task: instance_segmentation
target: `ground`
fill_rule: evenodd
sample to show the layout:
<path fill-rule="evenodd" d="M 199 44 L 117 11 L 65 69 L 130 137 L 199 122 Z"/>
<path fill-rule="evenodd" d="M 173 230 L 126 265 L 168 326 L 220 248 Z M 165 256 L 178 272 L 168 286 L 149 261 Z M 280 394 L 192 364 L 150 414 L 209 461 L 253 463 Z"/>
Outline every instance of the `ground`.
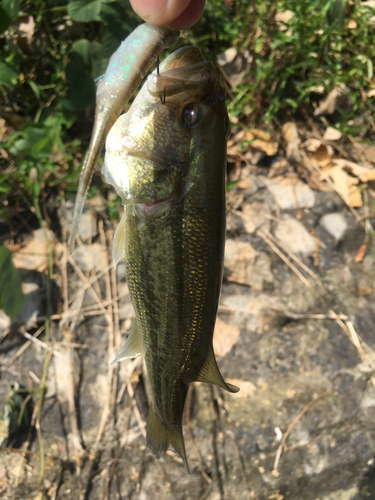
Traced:
<path fill-rule="evenodd" d="M 33 398 L 28 404 L 30 420 L 39 422 L 45 457 L 44 481 L 41 487 L 41 447 L 36 430 L 18 430 L 4 441 L 0 456 L 0 488 L 3 498 L 18 500 L 41 498 L 56 499 L 193 499 L 356 500 L 374 498 L 375 428 L 374 326 L 375 322 L 375 260 L 370 250 L 358 253 L 366 239 L 363 210 L 350 208 L 335 191 L 314 190 L 290 169 L 281 173 L 278 165 L 273 170 L 241 164 L 241 169 L 232 171 L 229 179 L 240 180 L 228 195 L 227 239 L 224 278 L 214 345 L 225 380 L 240 386 L 240 392 L 234 395 L 204 384 L 193 384 L 188 397 L 184 430 L 190 475 L 172 450 L 158 459 L 146 448 L 145 429 L 149 400 L 147 378 L 141 359 L 111 365 L 134 316 L 127 288 L 123 262 L 114 272 L 110 253 L 113 231 L 104 232 L 93 201 L 84 215 L 78 248 L 73 257 L 68 257 L 66 241 L 49 232 L 54 252 L 51 335 L 45 395 L 39 420 L 37 414 L 38 393 L 30 391 Z M 27 236 L 14 258 L 28 292 L 21 314 L 11 326 L 3 316 L 0 360 L 3 367 L 0 388 L 4 402 L 12 381 L 30 390 L 40 387 L 46 353 L 44 316 L 46 297 L 45 275 L 47 247 L 42 230 Z M 60 213 L 62 221 L 68 221 L 73 207 L 64 202 Z"/>

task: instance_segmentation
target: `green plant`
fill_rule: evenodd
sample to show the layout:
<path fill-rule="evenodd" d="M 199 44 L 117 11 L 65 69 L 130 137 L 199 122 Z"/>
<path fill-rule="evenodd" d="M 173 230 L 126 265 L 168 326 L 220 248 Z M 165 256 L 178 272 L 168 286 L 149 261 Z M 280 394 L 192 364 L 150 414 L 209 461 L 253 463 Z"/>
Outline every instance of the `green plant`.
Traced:
<path fill-rule="evenodd" d="M 5 246 L 0 244 L 0 307 L 12 320 L 16 317 L 20 310 L 23 302 L 22 283 L 18 272 L 13 263 L 11 251 Z"/>

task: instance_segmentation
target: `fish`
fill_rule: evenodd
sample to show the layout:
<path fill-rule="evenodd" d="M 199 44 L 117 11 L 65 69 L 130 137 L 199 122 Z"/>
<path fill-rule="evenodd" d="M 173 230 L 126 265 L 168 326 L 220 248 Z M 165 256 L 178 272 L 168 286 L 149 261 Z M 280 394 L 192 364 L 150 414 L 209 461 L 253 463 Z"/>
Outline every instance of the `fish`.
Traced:
<path fill-rule="evenodd" d="M 71 255 L 74 250 L 76 237 L 83 208 L 94 170 L 109 131 L 120 115 L 128 102 L 161 52 L 172 45 L 178 40 L 180 31 L 172 29 L 168 26 L 155 26 L 148 23 L 144 23 L 137 27 L 120 45 L 116 52 L 112 55 L 105 73 L 98 83 L 96 95 L 96 105 L 94 125 L 90 143 L 81 174 L 75 204 L 68 251 Z"/>
<path fill-rule="evenodd" d="M 148 447 L 158 456 L 171 445 L 188 466 L 182 429 L 183 411 L 189 385 L 196 381 L 214 384 L 230 392 L 238 392 L 238 387 L 225 382 L 218 368 L 213 349 L 213 335 L 222 283 L 226 217 L 226 145 L 231 130 L 225 100 L 224 77 L 215 64 L 204 60 L 198 48 L 184 47 L 174 52 L 150 75 L 134 100 L 128 112 L 119 117 L 107 137 L 105 158 L 102 171 L 107 182 L 113 186 L 122 199 L 124 214 L 116 232 L 113 245 L 113 256 L 115 264 L 124 256 L 127 281 L 136 319 L 121 351 L 114 362 L 143 355 L 150 385 L 151 401 L 146 430 Z"/>

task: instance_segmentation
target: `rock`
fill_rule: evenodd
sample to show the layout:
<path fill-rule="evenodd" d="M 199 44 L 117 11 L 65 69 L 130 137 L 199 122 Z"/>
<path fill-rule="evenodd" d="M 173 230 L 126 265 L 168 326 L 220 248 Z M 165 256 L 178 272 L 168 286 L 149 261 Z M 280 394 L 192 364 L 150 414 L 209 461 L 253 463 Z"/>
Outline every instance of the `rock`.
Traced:
<path fill-rule="evenodd" d="M 43 276 L 39 272 L 22 271 L 21 275 L 23 283 L 22 284 L 22 289 L 24 296 L 23 304 L 19 313 L 13 322 L 17 325 L 25 325 L 26 330 L 34 325 L 37 317 L 45 315 L 44 307 L 44 303 L 46 296 L 46 290 L 44 285 Z"/>
<path fill-rule="evenodd" d="M 293 218 L 288 217 L 279 223 L 275 231 L 275 235 L 285 246 L 288 250 L 294 253 L 299 254 L 305 257 L 311 256 L 315 252 L 316 246 L 316 241 L 308 232 L 302 223 Z"/>
<path fill-rule="evenodd" d="M 233 316 L 233 323 L 252 332 L 261 333 L 264 331 L 268 331 L 271 327 L 278 326 L 286 320 L 283 314 L 285 307 L 281 300 L 277 297 L 261 293 L 254 296 L 249 294 L 233 295 L 223 297 L 221 302 L 226 309 L 230 311 Z"/>
<path fill-rule="evenodd" d="M 324 140 L 329 141 L 336 141 L 342 138 L 342 133 L 338 130 L 332 127 L 328 127 L 324 133 L 323 138 Z"/>
<path fill-rule="evenodd" d="M 0 335 L 1 335 L 9 328 L 11 324 L 11 320 L 9 317 L 4 311 L 0 309 Z"/>
<path fill-rule="evenodd" d="M 226 244 L 224 264 L 224 274 L 228 280 L 249 286 L 256 290 L 263 291 L 264 281 L 270 282 L 274 281 L 270 266 L 270 260 L 267 254 L 257 252 L 248 242 L 237 241 L 233 239 L 227 239 Z"/>
<path fill-rule="evenodd" d="M 78 236 L 82 239 L 80 240 L 86 241 L 90 238 L 94 238 L 98 233 L 97 226 L 95 220 L 94 214 L 90 210 L 84 209 L 81 216 L 78 228 Z M 66 222 L 66 226 L 70 229 L 72 225 L 73 218 L 74 202 L 70 200 L 66 200 L 66 209 L 65 214 Z"/>
<path fill-rule="evenodd" d="M 325 215 L 321 218 L 320 223 L 328 233 L 334 237 L 336 241 L 340 241 L 345 233 L 348 226 L 345 219 L 341 213 L 331 213 Z"/>
<path fill-rule="evenodd" d="M 269 209 L 268 205 L 264 203 L 255 202 L 251 204 L 245 204 L 242 208 L 242 212 L 237 212 L 241 217 L 245 230 L 249 234 L 253 234 L 256 230 L 261 228 L 266 230 L 270 230 L 270 218 L 266 216 L 269 215 Z"/>
<path fill-rule="evenodd" d="M 274 197 L 276 202 L 282 210 L 283 209 L 310 208 L 314 206 L 315 202 L 315 194 L 308 185 L 293 177 L 285 177 L 279 176 L 274 178 L 265 180 L 265 184 Z"/>
<path fill-rule="evenodd" d="M 103 270 L 103 262 L 105 262 L 104 257 L 106 250 L 104 246 L 98 243 L 93 243 L 95 244 L 89 245 L 84 244 L 77 248 L 73 254 L 73 258 L 76 263 L 82 271 L 87 271 L 96 270 L 98 271 Z"/>
<path fill-rule="evenodd" d="M 47 269 L 48 265 L 49 241 L 51 245 L 55 241 L 55 237 L 51 230 L 47 232 L 49 240 L 48 242 L 45 237 L 45 233 L 41 228 L 32 232 L 32 239 L 28 240 L 22 248 L 13 254 L 13 264 L 19 269 L 35 270 L 41 272 Z"/>
<path fill-rule="evenodd" d="M 236 325 L 232 325 L 227 323 L 223 321 L 217 316 L 215 327 L 213 341 L 214 350 L 216 357 L 223 357 L 230 352 L 234 345 L 239 341 L 240 335 L 240 328 Z"/>

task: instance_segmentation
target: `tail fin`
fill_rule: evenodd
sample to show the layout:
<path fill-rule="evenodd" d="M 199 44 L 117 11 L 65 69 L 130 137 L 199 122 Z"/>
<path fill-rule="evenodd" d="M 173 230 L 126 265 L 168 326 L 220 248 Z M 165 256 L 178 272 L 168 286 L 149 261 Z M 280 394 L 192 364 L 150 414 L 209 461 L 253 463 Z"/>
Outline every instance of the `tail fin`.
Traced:
<path fill-rule="evenodd" d="M 183 460 L 185 466 L 189 473 L 189 469 L 187 461 L 183 435 L 182 432 L 182 426 L 175 428 L 163 424 L 156 412 L 153 403 L 150 408 L 147 425 L 147 445 L 155 455 L 166 452 L 170 444 Z"/>

